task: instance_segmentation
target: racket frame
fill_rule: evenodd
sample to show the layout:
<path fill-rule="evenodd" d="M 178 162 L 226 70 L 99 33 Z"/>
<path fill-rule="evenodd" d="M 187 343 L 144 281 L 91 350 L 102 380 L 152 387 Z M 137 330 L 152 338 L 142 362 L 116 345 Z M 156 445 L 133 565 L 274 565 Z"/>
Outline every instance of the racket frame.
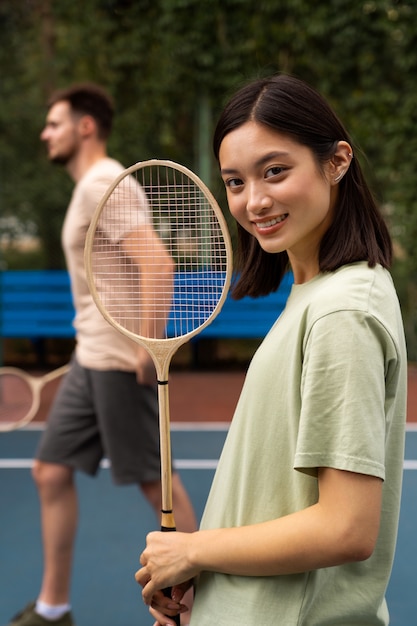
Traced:
<path fill-rule="evenodd" d="M 172 492 L 170 428 L 168 377 L 170 363 L 175 352 L 184 344 L 210 324 L 219 313 L 227 296 L 232 276 L 232 245 L 226 220 L 219 206 L 212 193 L 196 174 L 184 166 L 169 160 L 153 159 L 137 163 L 124 170 L 111 184 L 100 201 L 94 213 L 87 232 L 84 258 L 87 280 L 91 294 L 96 305 L 103 316 L 114 328 L 147 350 L 152 359 L 156 369 L 158 388 L 162 501 L 162 516 L 161 527 L 165 530 L 175 530 L 175 523 L 172 507 Z M 155 338 L 139 336 L 123 326 L 109 314 L 102 302 L 94 281 L 93 260 L 93 246 L 96 229 L 102 212 L 109 198 L 120 182 L 130 175 L 146 168 L 157 166 L 171 168 L 189 177 L 204 194 L 211 206 L 220 225 L 224 242 L 226 265 L 225 278 L 221 295 L 212 311 L 211 315 L 197 327 L 177 337 Z"/>
<path fill-rule="evenodd" d="M 32 393 L 32 403 L 29 410 L 24 417 L 14 422 L 0 422 L 0 432 L 7 432 L 21 428 L 31 422 L 36 415 L 39 409 L 41 397 L 41 391 L 46 384 L 67 373 L 70 368 L 70 364 L 67 364 L 39 377 L 34 377 L 23 370 L 15 367 L 5 366 L 0 368 L 0 376 L 11 375 L 18 377 L 25 381 Z"/>

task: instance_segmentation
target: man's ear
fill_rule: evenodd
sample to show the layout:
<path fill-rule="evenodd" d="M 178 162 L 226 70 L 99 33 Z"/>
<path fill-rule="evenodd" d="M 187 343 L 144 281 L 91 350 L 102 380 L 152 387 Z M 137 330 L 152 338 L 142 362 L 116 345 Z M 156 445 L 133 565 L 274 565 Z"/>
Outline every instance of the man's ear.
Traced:
<path fill-rule="evenodd" d="M 338 184 L 348 170 L 353 156 L 353 151 L 349 143 L 345 141 L 339 141 L 335 152 L 331 160 L 330 165 L 330 170 L 331 180 L 332 184 Z"/>
<path fill-rule="evenodd" d="M 80 134 L 84 137 L 88 137 L 97 132 L 97 126 L 96 122 L 92 116 L 88 115 L 83 115 L 80 119 L 78 125 Z"/>

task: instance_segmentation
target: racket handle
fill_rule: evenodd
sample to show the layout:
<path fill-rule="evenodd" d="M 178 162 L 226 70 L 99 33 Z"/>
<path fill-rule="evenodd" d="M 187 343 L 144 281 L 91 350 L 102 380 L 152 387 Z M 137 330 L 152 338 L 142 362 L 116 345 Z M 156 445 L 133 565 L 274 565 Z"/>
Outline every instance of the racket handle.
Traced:
<path fill-rule="evenodd" d="M 173 619 L 175 623 L 177 626 L 181 626 L 180 614 L 177 615 L 169 618 L 172 619 Z M 163 589 L 163 592 L 165 596 L 171 598 L 171 588 L 170 587 L 168 588 Z"/>
<path fill-rule="evenodd" d="M 163 523 L 161 526 L 161 532 L 172 532 L 176 531 L 175 522 L 173 521 L 173 517 L 171 512 L 164 512 L 164 516 L 163 521 L 167 521 L 173 524 L 172 526 L 165 526 Z M 169 587 L 162 590 L 165 596 L 171 598 L 171 593 L 172 589 L 173 588 Z M 181 626 L 180 613 L 172 618 L 177 626 Z"/>

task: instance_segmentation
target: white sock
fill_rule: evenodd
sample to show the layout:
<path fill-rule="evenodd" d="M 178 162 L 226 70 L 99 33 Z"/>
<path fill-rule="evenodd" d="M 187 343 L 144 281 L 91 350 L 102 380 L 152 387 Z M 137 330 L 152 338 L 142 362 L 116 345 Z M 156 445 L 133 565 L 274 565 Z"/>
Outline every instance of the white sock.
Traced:
<path fill-rule="evenodd" d="M 63 615 L 67 612 L 70 611 L 71 607 L 69 604 L 51 605 L 37 599 L 35 610 L 41 616 L 52 621 L 57 620 Z"/>

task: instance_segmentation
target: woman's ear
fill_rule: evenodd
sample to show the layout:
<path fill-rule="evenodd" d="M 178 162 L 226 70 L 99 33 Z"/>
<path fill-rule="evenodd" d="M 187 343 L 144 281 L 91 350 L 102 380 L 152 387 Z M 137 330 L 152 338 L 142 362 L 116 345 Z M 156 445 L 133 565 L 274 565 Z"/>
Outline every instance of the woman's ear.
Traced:
<path fill-rule="evenodd" d="M 349 168 L 351 161 L 353 157 L 353 152 L 351 147 L 349 143 L 345 141 L 339 141 L 335 152 L 330 162 L 330 168 L 331 184 L 338 184 L 343 177 L 346 173 Z"/>

